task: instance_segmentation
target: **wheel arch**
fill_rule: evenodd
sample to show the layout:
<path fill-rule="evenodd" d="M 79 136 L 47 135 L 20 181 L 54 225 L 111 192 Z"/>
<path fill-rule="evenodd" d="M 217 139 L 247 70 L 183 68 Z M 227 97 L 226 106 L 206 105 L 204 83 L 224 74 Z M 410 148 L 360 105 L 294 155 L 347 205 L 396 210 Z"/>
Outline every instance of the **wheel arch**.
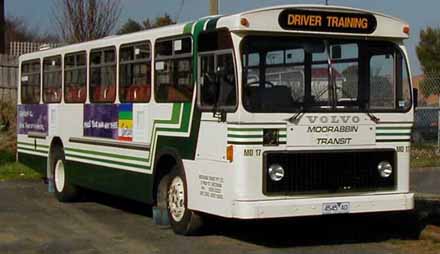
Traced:
<path fill-rule="evenodd" d="M 174 166 L 177 165 L 184 170 L 183 162 L 181 157 L 176 149 L 172 148 L 163 148 L 157 155 L 154 163 L 153 172 L 153 179 L 152 200 L 154 206 L 157 201 L 158 187 L 160 182 L 163 177 L 170 173 Z"/>

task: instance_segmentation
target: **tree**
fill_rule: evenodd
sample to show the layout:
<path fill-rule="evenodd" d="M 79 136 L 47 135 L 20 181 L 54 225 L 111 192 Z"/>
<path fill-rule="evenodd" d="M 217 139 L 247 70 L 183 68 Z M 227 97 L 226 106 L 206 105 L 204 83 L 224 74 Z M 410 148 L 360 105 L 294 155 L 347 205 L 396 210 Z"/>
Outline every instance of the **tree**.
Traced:
<path fill-rule="evenodd" d="M 53 14 L 59 34 L 62 40 L 71 43 L 87 41 L 101 38 L 109 35 L 115 27 L 119 19 L 121 12 L 121 4 L 120 0 L 53 0 Z"/>
<path fill-rule="evenodd" d="M 162 16 L 156 17 L 153 23 L 149 18 L 148 20 L 148 18 L 140 23 L 134 20 L 130 19 L 128 19 L 128 21 L 122 25 L 118 32 L 118 34 L 124 34 L 145 30 L 160 27 L 169 25 L 177 23 L 170 17 L 170 15 L 166 13 Z"/>
<path fill-rule="evenodd" d="M 122 25 L 117 34 L 124 34 L 131 33 L 139 31 L 144 30 L 143 26 L 136 21 L 132 19 L 128 19 L 128 21 Z"/>
<path fill-rule="evenodd" d="M 425 79 L 420 82 L 420 88 L 425 96 L 427 96 L 440 93 L 440 28 L 427 27 L 426 29 L 422 29 L 420 33 L 420 40 L 419 44 L 416 48 L 416 52 L 422 66 L 422 68 L 425 74 Z"/>
<path fill-rule="evenodd" d="M 162 16 L 156 17 L 155 21 L 153 22 L 152 22 L 147 18 L 144 22 L 143 20 L 143 25 L 145 29 L 150 29 L 165 26 L 173 24 L 176 24 L 176 22 L 171 18 L 169 14 L 166 13 Z"/>

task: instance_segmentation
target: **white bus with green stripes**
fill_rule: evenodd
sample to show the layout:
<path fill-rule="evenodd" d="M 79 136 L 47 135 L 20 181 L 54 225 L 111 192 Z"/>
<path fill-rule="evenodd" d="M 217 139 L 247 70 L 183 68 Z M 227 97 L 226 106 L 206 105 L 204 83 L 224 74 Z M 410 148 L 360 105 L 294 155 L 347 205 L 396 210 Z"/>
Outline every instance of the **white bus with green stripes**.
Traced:
<path fill-rule="evenodd" d="M 156 218 L 168 219 L 174 231 L 180 234 L 191 234 L 198 230 L 207 214 L 228 218 L 253 219 L 352 213 L 403 211 L 413 209 L 413 195 L 409 189 L 409 151 L 414 108 L 407 54 L 403 43 L 410 33 L 408 24 L 396 18 L 370 11 L 334 6 L 306 5 L 289 5 L 253 10 L 233 15 L 204 17 L 196 21 L 46 50 L 20 56 L 17 154 L 18 160 L 37 170 L 48 179 L 57 199 L 64 202 L 73 200 L 86 188 L 151 204 Z"/>

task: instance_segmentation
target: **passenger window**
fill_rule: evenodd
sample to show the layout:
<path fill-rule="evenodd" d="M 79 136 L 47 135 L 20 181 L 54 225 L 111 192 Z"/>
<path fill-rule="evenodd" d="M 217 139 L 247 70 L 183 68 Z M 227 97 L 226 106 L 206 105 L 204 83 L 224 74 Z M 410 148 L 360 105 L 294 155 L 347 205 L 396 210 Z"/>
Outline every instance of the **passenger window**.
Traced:
<path fill-rule="evenodd" d="M 90 75 L 90 98 L 91 102 L 100 103 L 110 103 L 115 101 L 116 95 L 116 67 L 115 48 L 106 48 L 104 49 L 92 50 L 90 57 L 91 58 Z"/>
<path fill-rule="evenodd" d="M 151 55 L 150 44 L 147 42 L 142 42 L 140 43 L 121 46 L 120 53 L 120 68 L 119 91 L 120 102 L 149 102 L 151 95 Z"/>
<path fill-rule="evenodd" d="M 84 103 L 86 100 L 87 91 L 86 86 L 86 78 L 87 74 L 86 59 L 86 52 L 79 53 L 69 54 L 65 56 L 64 65 L 64 99 L 66 103 Z"/>
<path fill-rule="evenodd" d="M 155 71 L 156 75 L 155 86 L 155 94 L 157 102 L 187 102 L 192 100 L 193 91 L 192 70 L 192 53 L 191 38 L 185 38 L 162 41 L 156 43 L 156 50 Z"/>
<path fill-rule="evenodd" d="M 33 60 L 22 63 L 21 72 L 21 102 L 24 104 L 40 104 L 40 72 L 41 72 L 40 67 L 40 60 Z"/>
<path fill-rule="evenodd" d="M 60 103 L 62 94 L 61 88 L 62 86 L 62 73 L 61 60 L 61 56 L 54 57 L 48 57 L 43 60 L 43 102 L 48 103 Z"/>

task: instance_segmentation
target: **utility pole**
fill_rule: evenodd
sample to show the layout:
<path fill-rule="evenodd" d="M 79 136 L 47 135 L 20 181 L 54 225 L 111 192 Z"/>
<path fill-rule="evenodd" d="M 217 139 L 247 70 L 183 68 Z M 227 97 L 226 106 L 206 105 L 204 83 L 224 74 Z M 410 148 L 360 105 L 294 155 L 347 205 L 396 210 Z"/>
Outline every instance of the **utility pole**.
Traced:
<path fill-rule="evenodd" d="M 325 4 L 328 5 L 328 0 L 325 0 Z"/>
<path fill-rule="evenodd" d="M 218 15 L 219 13 L 219 5 L 218 0 L 209 0 L 210 2 L 210 15 Z"/>
<path fill-rule="evenodd" d="M 5 23 L 5 19 L 4 0 L 0 0 L 0 54 L 5 54 L 6 49 L 5 44 Z"/>

